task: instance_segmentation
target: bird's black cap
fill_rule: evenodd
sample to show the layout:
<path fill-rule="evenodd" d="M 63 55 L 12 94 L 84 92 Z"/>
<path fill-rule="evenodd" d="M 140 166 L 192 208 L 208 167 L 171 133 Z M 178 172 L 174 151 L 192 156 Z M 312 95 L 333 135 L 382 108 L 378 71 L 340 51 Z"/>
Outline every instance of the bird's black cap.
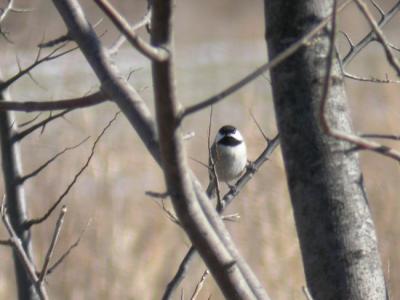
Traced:
<path fill-rule="evenodd" d="M 226 126 L 221 127 L 219 131 L 222 135 L 234 134 L 235 133 L 237 129 L 233 126 L 229 125 L 224 125 Z"/>

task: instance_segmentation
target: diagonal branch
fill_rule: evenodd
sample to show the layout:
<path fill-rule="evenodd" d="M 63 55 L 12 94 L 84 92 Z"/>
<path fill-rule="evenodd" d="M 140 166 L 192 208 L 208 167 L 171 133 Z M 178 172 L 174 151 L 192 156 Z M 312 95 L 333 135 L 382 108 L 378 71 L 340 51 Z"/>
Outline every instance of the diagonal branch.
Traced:
<path fill-rule="evenodd" d="M 72 250 L 78 246 L 82 238 L 82 237 L 86 230 L 89 225 L 90 221 L 90 219 L 86 226 L 82 231 L 74 243 L 68 247 L 68 248 L 52 266 L 48 268 L 47 273 L 46 271 L 46 276 L 52 273 L 68 256 L 72 251 Z"/>
<path fill-rule="evenodd" d="M 56 223 L 55 229 L 52 238 L 47 254 L 46 254 L 42 270 L 38 279 L 40 285 L 43 285 L 46 276 L 48 272 L 49 264 L 52 256 L 54 252 L 55 247 L 59 237 L 64 220 L 65 215 L 67 211 L 67 209 L 65 205 L 64 205 L 61 210 L 60 214 Z"/>
<path fill-rule="evenodd" d="M 378 153 L 396 160 L 400 162 L 400 152 L 386 146 L 380 144 L 373 141 L 370 141 L 361 137 L 334 129 L 329 123 L 326 114 L 326 105 L 330 90 L 331 86 L 331 77 L 333 57 L 335 36 L 336 34 L 336 11 L 334 8 L 333 12 L 332 25 L 332 30 L 330 38 L 330 44 L 329 53 L 327 59 L 327 63 L 325 81 L 323 87 L 323 91 L 320 109 L 320 115 L 321 125 L 323 129 L 327 134 L 332 136 L 338 139 L 357 145 L 361 149 L 369 150 Z"/>
<path fill-rule="evenodd" d="M 168 192 L 171 196 L 173 206 L 183 227 L 213 275 L 225 297 L 231 299 L 269 299 L 267 294 L 252 271 L 247 265 L 231 239 L 226 227 L 197 181 L 187 164 L 187 157 L 184 151 L 182 137 L 179 126 L 176 126 L 178 117 L 179 105 L 176 99 L 174 81 L 172 43 L 172 24 L 173 0 L 155 0 L 153 4 L 152 26 L 151 39 L 152 45 L 163 45 L 171 52 L 166 61 L 152 61 L 153 85 L 157 120 L 163 169 Z"/>
<path fill-rule="evenodd" d="M 92 146 L 90 154 L 84 164 L 80 169 L 74 176 L 72 180 L 69 184 L 65 190 L 59 197 L 55 203 L 51 206 L 45 214 L 41 217 L 27 221 L 26 220 L 25 227 L 27 230 L 32 226 L 43 222 L 47 219 L 63 200 L 68 194 L 79 178 L 81 174 L 85 171 L 94 155 L 96 146 L 105 133 L 110 127 L 114 121 L 115 121 L 119 114 L 119 112 L 115 114 L 115 115 L 103 129 L 97 137 L 94 142 Z"/>
<path fill-rule="evenodd" d="M 376 39 L 375 32 L 371 31 L 360 41 L 356 44 L 351 47 L 349 51 L 345 56 L 342 61 L 342 65 L 345 66 L 351 62 L 357 55 L 360 52 L 370 43 Z M 379 28 L 382 28 L 390 22 L 393 18 L 400 10 L 400 1 L 398 1 L 385 15 L 381 17 L 381 19 L 378 23 Z"/>
<path fill-rule="evenodd" d="M 79 48 L 75 47 L 61 52 L 59 51 L 64 48 L 67 44 L 62 44 L 53 50 L 47 55 L 41 58 L 41 48 L 38 49 L 37 55 L 33 63 L 24 69 L 20 69 L 20 71 L 16 74 L 7 80 L 3 82 L 0 83 L 0 90 L 6 89 L 7 88 L 19 79 L 24 76 L 27 75 L 31 76 L 30 72 L 36 67 L 45 62 L 48 62 L 70 53 L 74 51 Z"/>
<path fill-rule="evenodd" d="M 158 163 L 160 162 L 160 155 L 158 145 L 158 139 L 153 118 L 149 109 L 137 91 L 127 83 L 114 64 L 111 62 L 109 53 L 100 42 L 92 27 L 86 19 L 83 11 L 77 0 L 52 0 L 68 28 L 70 35 L 79 46 L 83 54 L 92 68 L 101 83 L 102 91 L 111 98 L 119 107 L 136 131 L 150 152 Z"/>
<path fill-rule="evenodd" d="M 45 119 L 41 121 L 22 131 L 14 133 L 11 139 L 11 142 L 14 142 L 19 141 L 28 135 L 40 128 L 44 129 L 45 126 L 50 122 L 59 118 L 60 118 L 64 117 L 67 113 L 71 112 L 74 109 L 66 109 L 57 114 L 53 115 L 51 114 Z"/>
<path fill-rule="evenodd" d="M 180 117 L 180 121 L 185 117 L 196 112 L 206 108 L 211 105 L 215 104 L 220 101 L 231 95 L 267 71 L 275 67 L 292 55 L 304 46 L 306 46 L 310 41 L 313 38 L 330 22 L 331 16 L 328 16 L 306 35 L 289 47 L 274 57 L 274 59 L 264 64 L 251 73 L 244 77 L 244 78 L 233 84 L 221 92 L 207 99 L 186 108 L 182 110 Z M 341 5 L 338 9 L 338 11 L 342 11 L 351 1 L 348 0 Z"/>
<path fill-rule="evenodd" d="M 27 180 L 37 175 L 53 162 L 58 158 L 64 154 L 69 151 L 77 148 L 87 141 L 90 137 L 87 137 L 77 144 L 69 147 L 64 148 L 64 149 L 56 154 L 39 167 L 35 170 L 28 174 L 24 176 L 23 176 L 17 180 L 17 184 L 22 184 Z"/>
<path fill-rule="evenodd" d="M 131 25 L 131 31 L 135 32 L 136 31 L 141 28 L 150 24 L 151 18 L 151 7 L 148 7 L 147 13 L 145 15 L 141 20 L 133 25 Z M 113 55 L 118 52 L 119 49 L 126 40 L 126 39 L 125 35 L 122 34 L 109 49 L 110 56 L 111 55 Z"/>
<path fill-rule="evenodd" d="M 168 57 L 168 51 L 160 47 L 151 46 L 137 35 L 137 33 L 132 29 L 130 25 L 116 10 L 107 0 L 93 0 L 105 14 L 110 18 L 113 23 L 118 29 L 127 39 L 131 45 L 135 48 L 142 54 L 151 60 L 160 61 L 165 61 Z"/>
<path fill-rule="evenodd" d="M 234 186 L 229 192 L 225 194 L 222 200 L 223 205 L 221 207 L 217 212 L 221 215 L 228 205 L 230 205 L 233 201 L 243 189 L 246 184 L 253 178 L 255 174 L 265 162 L 269 160 L 270 157 L 279 144 L 279 134 L 272 139 L 268 143 L 266 148 L 252 164 L 251 168 L 248 168 L 244 174 L 239 179 Z M 184 258 L 181 262 L 176 273 L 167 286 L 164 292 L 162 299 L 164 300 L 171 299 L 173 293 L 178 287 L 186 275 L 189 269 L 189 267 L 194 257 L 197 252 L 194 246 L 191 246 Z"/>
<path fill-rule="evenodd" d="M 378 42 L 380 43 L 384 50 L 387 59 L 389 63 L 394 69 L 397 73 L 398 76 L 400 76 L 400 64 L 399 62 L 392 51 L 392 49 L 388 44 L 388 42 L 382 30 L 379 25 L 375 20 L 368 8 L 366 4 L 361 0 L 355 0 L 356 3 L 358 7 L 361 11 L 369 23 L 375 35 Z"/>

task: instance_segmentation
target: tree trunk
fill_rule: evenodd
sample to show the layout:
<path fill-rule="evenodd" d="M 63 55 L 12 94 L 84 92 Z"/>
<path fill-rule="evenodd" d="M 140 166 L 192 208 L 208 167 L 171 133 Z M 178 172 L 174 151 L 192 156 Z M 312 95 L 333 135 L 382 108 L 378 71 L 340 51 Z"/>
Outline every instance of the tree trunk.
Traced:
<path fill-rule="evenodd" d="M 22 186 L 18 183 L 21 173 L 20 151 L 17 142 L 12 141 L 13 128 L 16 124 L 11 112 L 5 111 L 0 111 L 0 130 L 1 152 L 3 176 L 6 197 L 7 211 L 11 224 L 20 240 L 25 251 L 28 257 L 32 260 L 31 242 L 30 235 L 30 231 L 23 228 L 26 220 L 26 205 L 25 198 Z M 17 254 L 14 252 L 14 260 L 18 293 L 18 299 L 25 300 L 34 300 L 39 299 L 37 292 Z M 7 101 L 7 91 L 4 90 L 0 92 L 0 101 Z"/>
<path fill-rule="evenodd" d="M 322 130 L 319 113 L 323 83 L 326 72 L 326 61 L 329 45 L 329 31 L 325 28 L 308 46 L 301 49 L 271 71 L 274 102 L 287 177 L 308 287 L 314 299 L 386 299 L 385 283 L 378 251 L 375 231 L 362 183 L 362 177 L 357 153 L 347 151 L 351 145 L 328 136 Z M 298 40 L 330 14 L 332 5 L 332 0 L 301 0 L 295 1 L 265 0 L 266 36 L 270 60 Z M 341 70 L 336 57 L 333 66 L 331 91 L 327 101 L 327 117 L 331 126 L 342 131 L 352 132 Z"/>

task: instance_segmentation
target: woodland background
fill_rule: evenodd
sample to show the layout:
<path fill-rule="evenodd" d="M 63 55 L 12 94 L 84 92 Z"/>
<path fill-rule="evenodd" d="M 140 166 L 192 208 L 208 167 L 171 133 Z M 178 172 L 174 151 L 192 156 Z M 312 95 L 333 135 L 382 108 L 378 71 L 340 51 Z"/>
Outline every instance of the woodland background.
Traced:
<path fill-rule="evenodd" d="M 182 230 L 171 221 L 153 199 L 145 195 L 145 191 L 164 191 L 162 173 L 125 119 L 120 116 L 98 145 L 93 160 L 65 201 L 69 209 L 55 255 L 62 253 L 80 234 L 90 221 L 79 245 L 56 271 L 47 279 L 49 296 L 55 299 L 158 299 L 190 245 Z M 259 0 L 244 1 L 236 0 L 204 1 L 176 1 L 175 30 L 177 97 L 183 104 L 194 103 L 216 93 L 266 61 L 267 56 L 264 32 L 263 2 Z M 280 150 L 275 152 L 270 161 L 266 163 L 226 212 L 240 214 L 240 221 L 228 224 L 237 245 L 268 291 L 272 299 L 304 299 L 301 289 L 305 282 Z M 399 276 L 400 262 L 399 245 L 400 237 L 399 165 L 389 159 L 366 152 L 360 154 L 370 206 L 377 228 L 381 255 L 392 299 L 400 298 Z M 88 135 L 93 140 L 117 110 L 113 104 L 103 104 L 95 107 L 76 111 L 50 124 L 42 134 L 36 133 L 24 140 L 22 147 L 23 169 L 27 173 L 64 148 L 78 143 Z M 246 138 L 250 159 L 255 159 L 265 146 L 265 142 L 250 115 L 251 110 L 268 136 L 273 137 L 276 131 L 269 80 L 267 75 L 258 79 L 214 108 L 212 137 L 220 126 L 229 123 L 238 127 Z M 66 31 L 57 12 L 49 1 L 18 1 L 18 7 L 33 7 L 33 12 L 9 16 L 4 25 L 13 41 L 13 46 L 0 39 L 0 63 L 6 76 L 17 72 L 16 53 L 24 66 L 34 60 L 38 42 L 59 36 Z M 57 99 L 82 95 L 99 85 L 92 71 L 77 50 L 55 61 L 43 65 L 32 72 L 40 87 L 26 77 L 12 87 L 11 92 L 14 100 Z M 400 131 L 399 85 L 366 83 L 347 79 L 346 83 L 355 127 L 357 132 L 396 134 Z M 39 216 L 54 202 L 89 155 L 91 144 L 87 142 L 78 148 L 65 154 L 44 172 L 27 183 L 26 191 L 30 216 Z M 130 81 L 152 108 L 152 90 L 150 86 L 150 64 L 127 45 L 114 59 L 126 74 L 135 69 Z M 371 43 L 346 69 L 354 74 L 384 78 L 390 71 L 379 47 Z M 209 111 L 205 110 L 186 120 L 183 128 L 188 132 L 194 131 L 196 136 L 186 142 L 189 155 L 203 162 L 208 161 L 207 138 Z M 12 256 L 9 248 L 0 246 L 0 299 L 14 299 L 16 294 Z M 370 30 L 366 22 L 353 4 L 339 15 L 339 27 L 357 41 Z M 51 220 L 33 227 L 34 251 L 38 265 L 44 257 L 56 218 L 55 214 Z M 146 11 L 146 0 L 111 2 L 131 20 L 139 20 Z M 182 286 L 190 294 L 205 268 L 198 257 L 195 267 Z M 400 47 L 400 14 L 385 27 L 385 33 L 393 43 Z M 105 17 L 95 31 L 104 33 L 103 40 L 110 44 L 118 35 Z M 199 299 L 222 299 L 222 295 L 209 277 Z M 96 23 L 103 15 L 91 1 L 80 1 L 92 23 Z M 206 187 L 208 179 L 207 169 L 192 160 L 191 165 Z M 348 48 L 346 40 L 339 34 L 339 48 L 343 54 Z M 380 1 L 381 8 L 388 9 L 396 1 Z M 18 114 L 18 122 L 22 122 L 36 115 Z M 5 236 L 4 228 L 0 225 L 0 237 Z M 396 142 L 389 143 L 396 148 Z"/>

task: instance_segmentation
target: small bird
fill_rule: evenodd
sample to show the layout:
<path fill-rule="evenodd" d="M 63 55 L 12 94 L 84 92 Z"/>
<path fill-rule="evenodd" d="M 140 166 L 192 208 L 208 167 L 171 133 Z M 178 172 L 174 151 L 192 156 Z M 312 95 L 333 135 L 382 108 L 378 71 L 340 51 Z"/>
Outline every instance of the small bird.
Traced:
<path fill-rule="evenodd" d="M 211 152 L 212 160 L 219 182 L 224 182 L 228 184 L 238 178 L 243 172 L 247 164 L 247 154 L 246 145 L 242 136 L 238 129 L 230 125 L 225 125 L 219 129 L 214 142 L 211 148 Z M 210 183 L 207 189 L 207 195 L 211 198 L 215 197 L 216 191 L 216 183 L 214 178 L 214 174 L 210 170 Z M 211 158 L 208 162 L 211 168 Z"/>

